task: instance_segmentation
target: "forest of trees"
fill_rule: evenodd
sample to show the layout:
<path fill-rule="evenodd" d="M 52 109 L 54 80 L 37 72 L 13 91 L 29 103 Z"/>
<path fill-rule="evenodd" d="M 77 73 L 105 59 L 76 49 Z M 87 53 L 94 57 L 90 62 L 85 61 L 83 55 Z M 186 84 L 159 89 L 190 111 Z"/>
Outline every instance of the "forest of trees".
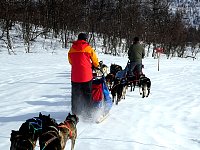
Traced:
<path fill-rule="evenodd" d="M 89 42 L 94 45 L 96 38 L 103 38 L 103 46 L 106 47 L 104 53 L 108 54 L 117 55 L 119 54 L 117 47 L 121 46 L 123 42 L 121 41 L 125 41 L 125 45 L 121 52 L 126 53 L 130 44 L 135 36 L 139 36 L 143 40 L 147 47 L 152 43 L 155 47 L 159 45 L 163 47 L 167 56 L 172 56 L 176 54 L 180 57 L 183 57 L 185 51 L 189 43 L 192 48 L 199 47 L 200 35 L 200 30 L 192 27 L 186 27 L 182 19 L 182 12 L 169 12 L 169 8 L 170 4 L 169 0 L 92 0 L 0 0 L 0 41 L 3 41 L 7 45 L 8 53 L 10 54 L 14 53 L 12 46 L 12 37 L 11 30 L 17 26 L 20 31 L 18 36 L 22 38 L 23 42 L 26 47 L 26 52 L 30 53 L 30 44 L 39 36 L 47 36 L 51 32 L 51 38 L 60 38 L 61 41 L 64 47 L 68 47 L 72 38 L 80 32 L 84 32 L 89 33 L 90 37 Z"/>

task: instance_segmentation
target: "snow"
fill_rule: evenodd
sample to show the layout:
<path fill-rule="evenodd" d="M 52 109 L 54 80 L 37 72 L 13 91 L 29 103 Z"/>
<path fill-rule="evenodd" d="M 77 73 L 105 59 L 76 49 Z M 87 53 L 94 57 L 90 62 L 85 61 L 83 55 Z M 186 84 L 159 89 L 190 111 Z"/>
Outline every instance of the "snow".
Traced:
<path fill-rule="evenodd" d="M 167 59 L 161 55 L 160 64 L 160 71 L 158 71 L 157 60 L 150 57 L 143 59 L 144 68 L 144 72 L 151 80 L 152 84 L 150 96 L 147 98 L 142 98 L 137 87 L 134 92 L 128 91 L 125 100 L 120 101 L 119 106 L 113 105 L 110 112 L 110 116 L 103 122 L 99 124 L 82 122 L 82 120 L 77 124 L 78 134 L 75 146 L 75 150 L 81 150 L 85 149 L 90 150 L 200 150 L 200 95 L 199 91 L 200 87 L 200 60 L 171 58 Z M 45 53 L 41 54 L 34 53 L 30 54 L 10 55 L 1 54 L 0 65 L 0 105 L 1 109 L 0 114 L 0 150 L 9 150 L 10 144 L 10 136 L 11 130 L 18 130 L 21 124 L 27 119 L 37 116 L 41 112 L 44 114 L 50 114 L 58 123 L 62 122 L 70 111 L 71 90 L 70 71 L 71 67 L 68 62 L 66 50 L 64 53 L 50 54 Z M 126 56 L 121 57 L 99 54 L 99 60 L 103 60 L 106 65 L 110 66 L 111 63 L 119 64 L 124 68 L 128 60 Z M 68 141 L 65 150 L 70 150 L 71 142 Z M 39 150 L 39 144 L 37 143 L 36 150 Z"/>

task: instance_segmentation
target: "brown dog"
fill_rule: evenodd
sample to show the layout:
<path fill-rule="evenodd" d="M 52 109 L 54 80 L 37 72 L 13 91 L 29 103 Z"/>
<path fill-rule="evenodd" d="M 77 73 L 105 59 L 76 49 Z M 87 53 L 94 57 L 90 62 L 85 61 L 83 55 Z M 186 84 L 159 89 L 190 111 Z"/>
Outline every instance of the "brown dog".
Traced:
<path fill-rule="evenodd" d="M 58 126 L 59 130 L 59 134 L 61 138 L 61 144 L 62 150 L 64 150 L 66 145 L 67 140 L 70 139 L 71 139 L 71 150 L 74 150 L 75 142 L 77 135 L 77 130 L 76 126 L 79 121 L 79 118 L 74 114 L 70 115 L 72 114 L 69 113 L 64 122 L 59 124 Z"/>

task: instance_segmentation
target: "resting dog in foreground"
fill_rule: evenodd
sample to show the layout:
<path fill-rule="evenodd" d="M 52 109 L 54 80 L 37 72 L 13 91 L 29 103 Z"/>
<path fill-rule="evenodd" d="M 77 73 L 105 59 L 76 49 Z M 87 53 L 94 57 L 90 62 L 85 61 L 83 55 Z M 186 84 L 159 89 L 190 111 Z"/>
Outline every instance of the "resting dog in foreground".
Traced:
<path fill-rule="evenodd" d="M 138 83 L 140 95 L 142 95 L 142 98 L 147 97 L 148 97 L 150 93 L 151 83 L 150 79 L 148 78 L 143 74 L 142 74 L 139 79 L 139 82 Z"/>
<path fill-rule="evenodd" d="M 71 139 L 71 150 L 74 150 L 75 142 L 77 135 L 77 130 L 76 126 L 79 121 L 79 119 L 76 115 L 72 115 L 69 113 L 64 122 L 59 124 L 58 129 L 59 127 L 59 134 L 61 138 L 61 144 L 62 150 L 66 149 L 65 148 L 66 143 L 68 139 Z"/>

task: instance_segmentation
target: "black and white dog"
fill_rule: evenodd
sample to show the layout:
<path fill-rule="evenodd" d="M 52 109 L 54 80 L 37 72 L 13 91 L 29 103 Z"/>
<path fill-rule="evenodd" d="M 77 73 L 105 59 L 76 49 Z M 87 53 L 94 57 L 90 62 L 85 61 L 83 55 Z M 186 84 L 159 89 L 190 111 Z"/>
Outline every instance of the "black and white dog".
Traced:
<path fill-rule="evenodd" d="M 147 97 L 149 96 L 150 92 L 151 84 L 151 80 L 143 74 L 141 76 L 140 74 L 139 82 L 138 83 L 140 95 L 142 95 L 142 98 Z"/>
<path fill-rule="evenodd" d="M 103 63 L 103 61 L 100 61 L 99 64 L 99 68 L 93 68 L 94 73 L 96 73 L 96 77 L 102 77 L 102 75 L 107 76 L 108 72 L 108 66 Z"/>
<path fill-rule="evenodd" d="M 115 78 L 114 83 L 111 89 L 111 93 L 113 101 L 114 102 L 115 102 L 117 106 L 118 104 L 118 103 L 121 99 L 125 99 L 125 98 L 127 87 L 126 79 L 125 78 L 119 79 L 121 78 Z"/>

